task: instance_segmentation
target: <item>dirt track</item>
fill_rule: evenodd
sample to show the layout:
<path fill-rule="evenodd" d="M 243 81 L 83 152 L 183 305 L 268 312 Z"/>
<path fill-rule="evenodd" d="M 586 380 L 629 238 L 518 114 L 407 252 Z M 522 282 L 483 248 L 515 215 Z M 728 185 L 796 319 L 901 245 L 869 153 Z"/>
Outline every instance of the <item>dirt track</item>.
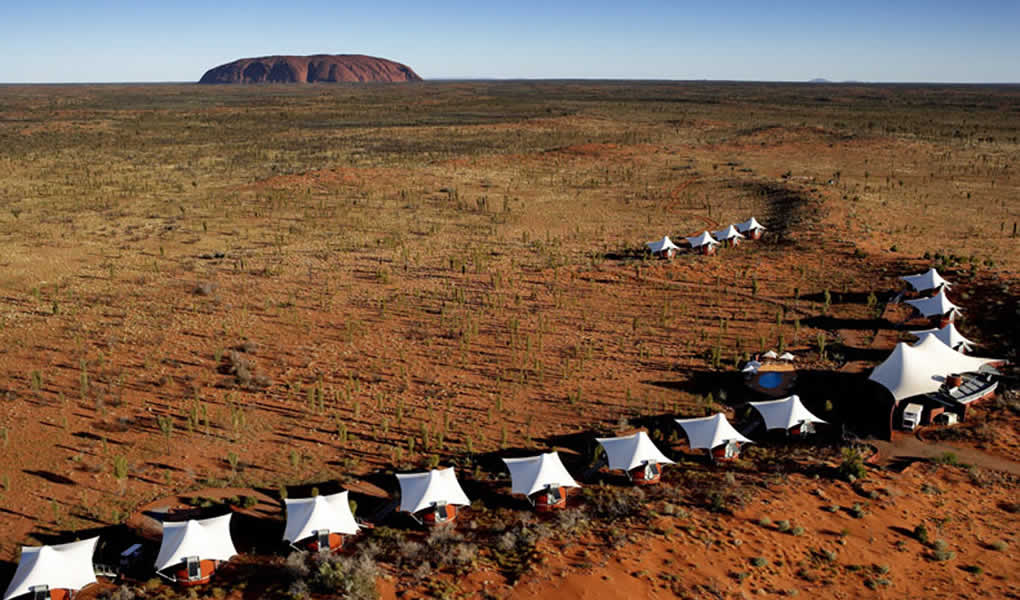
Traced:
<path fill-rule="evenodd" d="M 944 442 L 924 441 L 909 435 L 897 435 L 892 442 L 880 441 L 873 441 L 869 442 L 877 447 L 880 453 L 880 463 L 887 466 L 898 462 L 937 458 L 949 453 L 956 454 L 959 463 L 973 466 L 1020 475 L 1020 463 L 986 453 L 976 449 L 951 445 Z"/>

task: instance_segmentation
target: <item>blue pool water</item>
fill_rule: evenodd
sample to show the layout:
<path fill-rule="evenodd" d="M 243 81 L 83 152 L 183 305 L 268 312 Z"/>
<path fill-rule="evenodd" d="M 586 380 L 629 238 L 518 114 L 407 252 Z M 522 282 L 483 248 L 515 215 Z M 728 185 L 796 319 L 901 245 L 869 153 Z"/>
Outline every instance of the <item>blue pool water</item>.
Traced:
<path fill-rule="evenodd" d="M 770 389 L 778 387 L 783 382 L 783 378 L 782 374 L 771 372 L 761 374 L 758 378 L 758 385 L 763 388 Z"/>

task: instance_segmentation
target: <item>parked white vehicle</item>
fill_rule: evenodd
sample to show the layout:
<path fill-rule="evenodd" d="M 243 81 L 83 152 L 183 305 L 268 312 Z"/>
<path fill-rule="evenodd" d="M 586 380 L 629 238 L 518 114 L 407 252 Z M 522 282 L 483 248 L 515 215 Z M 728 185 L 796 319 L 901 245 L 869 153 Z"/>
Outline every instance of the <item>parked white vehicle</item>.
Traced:
<path fill-rule="evenodd" d="M 923 412 L 923 405 L 912 403 L 907 405 L 904 409 L 902 420 L 902 428 L 908 431 L 912 431 L 921 424 L 921 420 Z"/>

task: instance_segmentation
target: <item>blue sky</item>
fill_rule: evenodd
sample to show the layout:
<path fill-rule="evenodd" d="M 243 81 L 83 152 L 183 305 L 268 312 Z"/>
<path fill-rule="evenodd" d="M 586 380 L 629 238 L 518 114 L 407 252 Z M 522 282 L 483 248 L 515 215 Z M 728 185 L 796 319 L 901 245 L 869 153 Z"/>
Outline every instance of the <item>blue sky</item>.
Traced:
<path fill-rule="evenodd" d="M 0 0 L 0 82 L 196 81 L 207 68 L 242 57 L 272 54 L 363 53 L 405 62 L 425 78 L 608 78 L 802 80 L 820 77 L 836 80 L 985 82 L 1020 82 L 1020 0 L 874 0 L 750 2 L 746 1 L 556 1 L 513 0 L 501 2 L 436 1 L 346 2 L 331 0 L 250 1 L 44 0 Z"/>

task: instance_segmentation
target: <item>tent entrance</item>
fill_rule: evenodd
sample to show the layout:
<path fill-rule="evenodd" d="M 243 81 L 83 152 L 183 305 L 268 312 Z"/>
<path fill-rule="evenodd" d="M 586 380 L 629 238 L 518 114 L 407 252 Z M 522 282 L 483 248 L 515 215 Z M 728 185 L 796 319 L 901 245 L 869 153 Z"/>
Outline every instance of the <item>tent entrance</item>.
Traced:
<path fill-rule="evenodd" d="M 330 541 L 330 531 L 327 529 L 313 531 L 313 534 L 317 540 L 318 550 L 321 552 L 330 550 L 331 546 Z"/>
<path fill-rule="evenodd" d="M 192 556 L 185 559 L 187 577 L 189 581 L 194 581 L 202 579 L 201 562 L 199 556 Z"/>

